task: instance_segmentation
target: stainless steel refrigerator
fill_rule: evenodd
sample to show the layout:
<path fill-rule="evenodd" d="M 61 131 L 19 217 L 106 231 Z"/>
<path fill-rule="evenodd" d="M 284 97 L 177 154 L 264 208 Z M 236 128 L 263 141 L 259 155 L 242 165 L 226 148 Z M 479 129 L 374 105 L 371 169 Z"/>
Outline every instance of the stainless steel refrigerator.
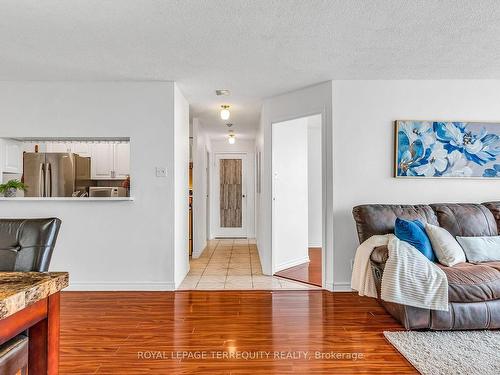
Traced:
<path fill-rule="evenodd" d="M 90 158 L 84 158 L 72 153 L 24 153 L 24 182 L 27 186 L 25 197 L 71 197 L 74 192 L 78 180 L 90 179 Z"/>

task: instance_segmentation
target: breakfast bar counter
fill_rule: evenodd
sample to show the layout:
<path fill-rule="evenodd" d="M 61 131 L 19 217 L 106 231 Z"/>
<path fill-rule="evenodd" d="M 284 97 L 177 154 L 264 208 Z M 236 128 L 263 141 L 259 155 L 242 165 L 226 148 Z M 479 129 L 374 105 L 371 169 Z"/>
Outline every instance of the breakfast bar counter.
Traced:
<path fill-rule="evenodd" d="M 29 356 L 28 373 L 32 375 L 47 374 L 54 375 L 58 374 L 59 358 L 59 327 L 60 291 L 68 286 L 69 276 L 67 272 L 0 272 L 0 345 L 28 329 L 29 343 Z"/>

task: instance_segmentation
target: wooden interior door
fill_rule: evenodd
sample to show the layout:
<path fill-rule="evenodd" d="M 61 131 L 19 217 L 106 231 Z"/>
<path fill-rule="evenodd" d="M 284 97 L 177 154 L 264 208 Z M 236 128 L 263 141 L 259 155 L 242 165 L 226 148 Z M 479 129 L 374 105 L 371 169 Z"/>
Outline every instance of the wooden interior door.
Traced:
<path fill-rule="evenodd" d="M 241 228 L 242 224 L 242 159 L 220 159 L 220 226 L 223 228 Z"/>
<path fill-rule="evenodd" d="M 218 154 L 216 162 L 217 173 L 218 207 L 217 206 L 218 214 L 218 229 L 217 237 L 246 237 L 246 221 L 245 219 L 246 209 L 245 178 L 244 171 L 245 158 L 243 154 Z"/>

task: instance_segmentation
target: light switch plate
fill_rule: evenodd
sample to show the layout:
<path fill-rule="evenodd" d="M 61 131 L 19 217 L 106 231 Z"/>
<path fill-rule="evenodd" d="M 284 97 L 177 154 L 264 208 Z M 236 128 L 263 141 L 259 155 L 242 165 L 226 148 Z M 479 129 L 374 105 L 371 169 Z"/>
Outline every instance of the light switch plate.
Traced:
<path fill-rule="evenodd" d="M 166 167 L 156 167 L 156 177 L 166 177 L 167 175 L 167 171 Z"/>

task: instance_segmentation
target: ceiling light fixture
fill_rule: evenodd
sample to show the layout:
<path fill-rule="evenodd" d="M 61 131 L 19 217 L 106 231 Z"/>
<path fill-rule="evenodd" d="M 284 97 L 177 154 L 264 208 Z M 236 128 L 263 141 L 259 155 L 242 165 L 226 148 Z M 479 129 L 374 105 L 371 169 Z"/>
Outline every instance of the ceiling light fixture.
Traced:
<path fill-rule="evenodd" d="M 228 139 L 228 143 L 231 144 L 235 144 L 236 139 L 234 134 L 232 133 L 230 133 Z"/>
<path fill-rule="evenodd" d="M 219 89 L 215 90 L 216 95 L 219 96 L 226 96 L 230 95 L 230 91 L 227 89 Z"/>
<path fill-rule="evenodd" d="M 230 112 L 229 110 L 230 106 L 228 105 L 222 105 L 221 108 L 220 112 L 220 116 L 222 120 L 228 120 L 230 116 Z"/>

